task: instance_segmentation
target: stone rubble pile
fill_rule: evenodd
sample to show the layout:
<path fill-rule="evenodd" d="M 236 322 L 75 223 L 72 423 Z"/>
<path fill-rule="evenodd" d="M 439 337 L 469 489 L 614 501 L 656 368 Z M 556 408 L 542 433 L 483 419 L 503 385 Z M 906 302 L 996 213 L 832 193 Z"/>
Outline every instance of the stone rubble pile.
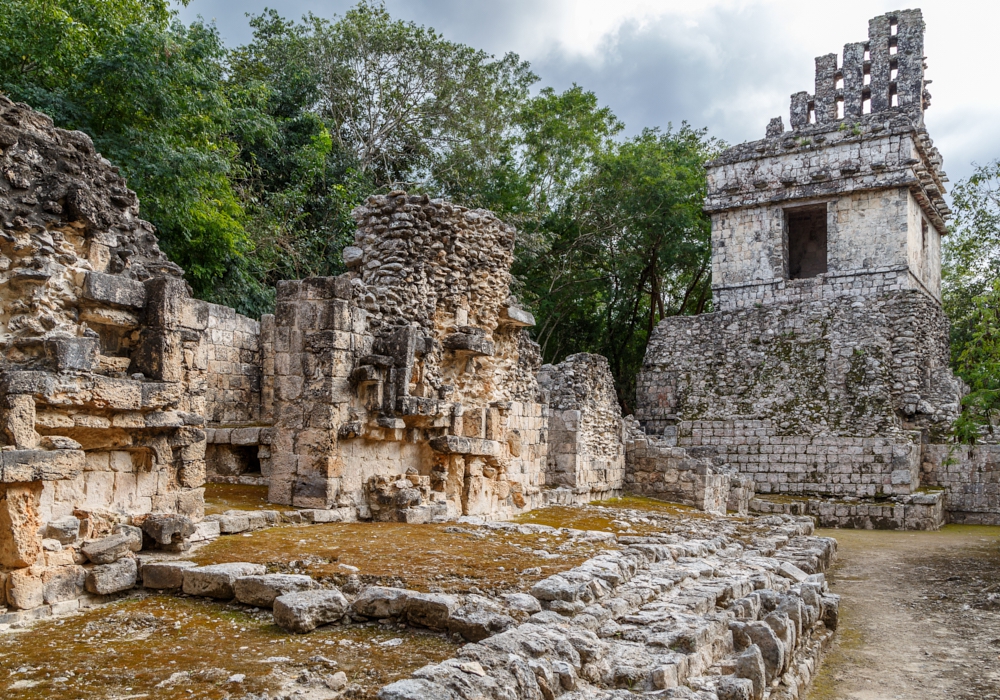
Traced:
<path fill-rule="evenodd" d="M 624 697 L 663 690 L 667 696 L 719 700 L 797 697 L 817 669 L 820 655 L 836 628 L 839 598 L 829 593 L 822 572 L 833 561 L 835 541 L 811 536 L 811 520 L 775 517 L 749 547 L 709 526 L 700 528 L 702 538 L 675 535 L 618 537 L 623 549 L 603 553 L 580 566 L 537 583 L 530 592 L 543 609 L 520 624 L 463 647 L 455 659 L 419 669 L 410 679 L 393 683 L 379 693 L 382 700 L 497 698 L 587 698 Z M 375 612 L 388 615 L 399 610 L 389 604 Z M 391 600 L 385 592 L 378 592 L 378 600 Z"/>

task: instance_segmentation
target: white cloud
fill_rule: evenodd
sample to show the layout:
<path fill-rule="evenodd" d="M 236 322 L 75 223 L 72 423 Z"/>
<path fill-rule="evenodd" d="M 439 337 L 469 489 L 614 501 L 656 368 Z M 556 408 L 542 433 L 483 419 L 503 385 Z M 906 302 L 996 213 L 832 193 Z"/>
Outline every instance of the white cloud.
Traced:
<path fill-rule="evenodd" d="M 769 118 L 781 114 L 787 120 L 789 94 L 813 88 L 813 57 L 841 50 L 845 43 L 866 39 L 868 18 L 909 4 L 899 0 L 841 0 L 836 4 L 787 0 L 385 0 L 392 15 L 433 27 L 449 38 L 499 54 L 513 50 L 532 63 L 543 84 L 563 88 L 574 82 L 592 90 L 626 122 L 630 132 L 685 119 L 732 143 L 760 137 Z M 927 114 L 927 126 L 941 148 L 953 181 L 970 173 L 972 161 L 984 162 L 1000 156 L 1000 86 L 995 71 L 995 28 L 1000 25 L 1000 3 L 969 0 L 925 0 L 921 4 L 928 27 L 926 41 L 933 105 Z M 244 12 L 259 13 L 268 0 L 193 0 L 180 14 L 189 21 L 199 14 L 216 19 L 226 40 L 235 44 L 250 39 Z M 348 0 L 287 0 L 277 7 L 284 16 L 299 17 L 308 10 L 325 17 L 342 13 L 355 3 Z"/>

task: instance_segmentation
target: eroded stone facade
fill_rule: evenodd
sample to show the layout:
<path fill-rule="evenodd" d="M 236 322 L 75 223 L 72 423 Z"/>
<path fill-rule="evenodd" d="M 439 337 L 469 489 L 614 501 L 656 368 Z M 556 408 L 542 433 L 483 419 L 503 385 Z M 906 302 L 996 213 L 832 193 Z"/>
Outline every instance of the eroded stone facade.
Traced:
<path fill-rule="evenodd" d="M 151 226 L 139 218 L 137 200 L 113 166 L 99 155 L 87 135 L 55 129 L 47 117 L 0 96 L 0 299 L 0 461 L 0 563 L 10 605 L 26 608 L 73 598 L 87 588 L 99 588 L 100 571 L 79 566 L 89 560 L 80 550 L 61 547 L 102 535 L 154 512 L 200 519 L 203 511 L 206 369 L 198 312 L 204 305 L 191 300 L 180 269 L 160 252 Z M 118 565 L 127 580 L 128 563 Z"/>
<path fill-rule="evenodd" d="M 639 380 L 637 417 L 649 433 L 688 448 L 714 447 L 728 464 L 753 478 L 757 493 L 803 497 L 802 505 L 766 505 L 766 512 L 807 512 L 832 525 L 911 527 L 937 526 L 943 518 L 940 493 L 919 494 L 924 487 L 948 486 L 949 506 L 966 513 L 973 503 L 983 519 L 997 507 L 988 485 L 970 486 L 980 472 L 975 460 L 959 460 L 959 467 L 943 468 L 934 443 L 946 440 L 966 389 L 949 367 L 949 323 L 940 306 L 941 239 L 948 219 L 942 160 L 923 124 L 929 97 L 924 88 L 923 21 L 918 9 L 885 14 L 869 22 L 869 41 L 846 45 L 842 60 L 833 54 L 816 58 L 816 92 L 792 95 L 790 132 L 778 117 L 769 123 L 765 139 L 735 146 L 709 164 L 705 209 L 712 217 L 713 314 L 667 318 L 653 333 Z M 807 504 L 816 495 L 850 500 L 830 508 Z M 892 499 L 893 503 L 858 504 L 858 498 Z"/>

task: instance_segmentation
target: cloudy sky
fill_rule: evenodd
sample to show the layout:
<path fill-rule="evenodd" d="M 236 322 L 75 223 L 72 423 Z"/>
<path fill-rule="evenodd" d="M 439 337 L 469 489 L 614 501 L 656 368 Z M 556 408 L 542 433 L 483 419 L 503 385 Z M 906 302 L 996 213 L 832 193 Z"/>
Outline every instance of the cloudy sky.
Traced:
<path fill-rule="evenodd" d="M 530 61 L 542 85 L 562 89 L 576 83 L 592 91 L 625 122 L 629 133 L 684 120 L 732 143 L 761 138 L 769 118 L 782 115 L 788 124 L 788 96 L 795 91 L 813 89 L 813 57 L 842 50 L 843 44 L 867 39 L 867 19 L 883 12 L 906 8 L 897 0 L 840 0 L 834 4 L 813 0 L 385 0 L 392 15 L 432 27 L 451 39 L 499 55 L 511 51 Z M 928 26 L 925 47 L 933 103 L 926 116 L 929 131 L 942 151 L 952 183 L 969 174 L 973 162 L 985 163 L 1000 156 L 1000 76 L 996 68 L 995 28 L 1000 25 L 1000 2 L 976 0 L 924 0 L 920 5 Z M 199 16 L 215 21 L 227 43 L 236 45 L 251 38 L 246 16 L 272 6 L 286 17 L 298 17 L 309 11 L 328 18 L 342 13 L 355 3 L 351 0 L 193 0 L 179 12 L 186 22 Z"/>

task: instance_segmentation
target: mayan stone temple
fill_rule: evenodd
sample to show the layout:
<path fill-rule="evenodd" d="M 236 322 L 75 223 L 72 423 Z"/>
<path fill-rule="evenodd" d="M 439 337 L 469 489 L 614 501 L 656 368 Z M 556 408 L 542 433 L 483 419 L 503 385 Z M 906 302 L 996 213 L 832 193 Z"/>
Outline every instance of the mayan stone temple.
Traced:
<path fill-rule="evenodd" d="M 871 19 L 868 39 L 816 59 L 815 91 L 792 94 L 789 123 L 772 118 L 764 139 L 732 147 L 708 165 L 706 209 L 712 220 L 713 312 L 663 320 L 652 335 L 638 383 L 637 412 L 623 416 L 607 358 L 582 352 L 545 366 L 530 332 L 536 321 L 512 293 L 516 230 L 490 212 L 402 191 L 373 195 L 354 211 L 356 239 L 343 250 L 344 275 L 279 282 L 275 312 L 256 320 L 192 297 L 182 270 L 166 258 L 128 185 L 86 134 L 58 129 L 47 116 L 0 96 L 0 632 L 53 616 L 90 620 L 46 645 L 36 669 L 27 655 L 12 687 L 45 690 L 66 638 L 80 645 L 140 629 L 142 644 L 170 644 L 141 661 L 155 681 L 122 680 L 121 697 L 157 697 L 204 678 L 232 698 L 431 700 L 608 700 L 645 694 L 691 700 L 793 700 L 809 685 L 838 627 L 839 601 L 825 579 L 838 545 L 814 527 L 935 530 L 947 522 L 1000 524 L 999 445 L 959 449 L 946 441 L 966 388 L 949 370 L 949 323 L 941 307 L 941 247 L 949 219 L 942 159 L 925 129 L 924 24 L 919 10 L 906 10 Z M 156 666 L 184 645 L 218 648 L 213 664 L 241 658 L 241 672 Z M 170 637 L 196 617 L 228 630 L 213 637 Z M 252 488 L 257 500 L 241 509 L 226 500 L 229 487 Z M 288 640 L 331 624 L 321 647 Z M 169 627 L 158 628 L 171 605 L 184 606 Z M 129 607 L 150 602 L 131 627 Z M 33 628 L 22 640 L 48 640 Z"/>
<path fill-rule="evenodd" d="M 729 465 L 752 478 L 758 495 L 754 508 L 775 512 L 809 512 L 832 524 L 883 527 L 936 528 L 946 516 L 971 522 L 995 522 L 1000 514 L 996 483 L 960 451 L 947 467 L 948 446 L 939 445 L 959 410 L 964 388 L 949 369 L 949 323 L 941 308 L 941 241 L 948 217 L 942 159 L 925 129 L 923 116 L 930 99 L 924 78 L 923 21 L 919 9 L 883 15 L 870 21 L 868 41 L 845 45 L 842 58 L 833 53 L 816 58 L 815 92 L 792 94 L 789 131 L 780 117 L 770 120 L 765 139 L 731 148 L 708 166 L 709 189 L 704 207 L 712 215 L 713 314 L 665 319 L 650 342 L 639 383 L 638 419 L 649 433 L 667 437 L 680 446 L 716 446 Z M 797 501 L 769 501 L 766 496 L 803 497 Z"/>

